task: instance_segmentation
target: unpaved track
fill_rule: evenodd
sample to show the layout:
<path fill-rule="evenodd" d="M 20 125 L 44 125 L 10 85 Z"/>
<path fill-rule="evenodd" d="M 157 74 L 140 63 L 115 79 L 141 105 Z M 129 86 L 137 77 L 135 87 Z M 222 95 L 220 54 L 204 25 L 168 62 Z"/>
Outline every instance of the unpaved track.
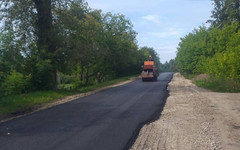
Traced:
<path fill-rule="evenodd" d="M 235 94 L 225 93 L 217 93 L 208 91 L 197 87 L 189 80 L 185 79 L 178 73 L 176 73 L 169 85 L 170 96 L 168 98 L 160 119 L 143 127 L 140 132 L 139 136 L 132 147 L 131 150 L 217 150 L 221 149 L 226 150 L 240 150 L 240 93 Z"/>
<path fill-rule="evenodd" d="M 150 121 L 159 114 L 163 107 L 168 94 L 168 92 L 166 88 L 172 77 L 172 73 L 161 73 L 157 82 L 143 82 L 139 80 L 120 86 L 100 91 L 94 94 L 53 107 L 30 114 L 25 116 L 1 123 L 0 124 L 0 150 L 81 150 L 121 150 L 130 146 L 132 141 L 144 123 Z"/>

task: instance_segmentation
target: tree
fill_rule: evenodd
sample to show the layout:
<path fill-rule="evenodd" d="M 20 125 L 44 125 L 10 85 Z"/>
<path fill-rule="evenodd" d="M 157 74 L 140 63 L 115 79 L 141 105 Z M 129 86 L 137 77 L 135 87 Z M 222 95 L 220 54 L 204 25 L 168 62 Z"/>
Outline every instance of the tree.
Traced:
<path fill-rule="evenodd" d="M 204 73 L 209 75 L 213 78 L 219 80 L 227 80 L 239 83 L 240 81 L 240 62 L 239 57 L 240 35 L 239 27 L 239 23 L 234 23 L 230 25 L 226 25 L 221 28 L 212 28 L 209 30 L 202 28 L 197 29 L 193 32 L 188 34 L 185 38 L 182 38 L 179 44 L 176 60 L 177 65 L 180 72 L 184 74 L 193 74 L 191 73 L 197 74 Z"/>
<path fill-rule="evenodd" d="M 25 1 L 9 0 L 1 0 L 1 8 L 0 12 L 3 14 L 1 19 L 4 21 L 5 29 L 13 28 L 16 35 L 16 39 L 20 39 L 24 45 L 25 49 L 21 49 L 24 55 L 29 56 L 29 54 L 33 54 L 31 49 L 29 49 L 33 43 L 36 43 L 38 51 L 33 53 L 36 55 L 29 57 L 34 57 L 35 61 L 35 67 L 37 67 L 39 62 L 45 62 L 44 64 L 48 63 L 48 70 L 44 76 L 48 78 L 50 79 L 41 78 L 38 74 L 39 74 L 35 68 L 33 74 L 33 79 L 35 75 L 39 78 L 35 85 L 44 84 L 50 85 L 48 88 L 52 88 L 56 89 L 57 82 L 56 81 L 56 74 L 58 67 L 58 60 L 56 52 L 58 48 L 57 41 L 57 34 L 55 28 L 54 20 L 55 16 L 52 12 L 58 8 L 67 8 L 70 4 L 82 2 L 81 0 L 73 0 L 69 1 L 63 0 L 29 0 Z M 33 81 L 37 81 L 34 78 Z"/>
<path fill-rule="evenodd" d="M 175 61 L 176 60 L 173 59 L 169 60 L 169 62 L 166 61 L 164 64 L 161 64 L 161 71 L 166 72 L 176 72 L 177 70 L 176 63 L 175 65 Z"/>
<path fill-rule="evenodd" d="M 91 9 L 88 4 L 81 0 L 29 0 L 22 2 L 15 0 L 1 0 L 2 7 L 0 9 L 2 15 L 2 22 L 4 22 L 4 27 L 3 32 L 11 31 L 12 38 L 8 38 L 11 45 L 17 46 L 16 49 L 7 48 L 7 43 L 3 49 L 4 55 L 0 59 L 3 59 L 5 54 L 11 53 L 12 51 L 17 52 L 22 60 L 18 62 L 21 66 L 21 74 L 30 78 L 29 80 L 32 85 L 31 89 L 39 90 L 56 89 L 56 73 L 58 70 L 62 74 L 67 74 L 72 77 L 72 75 L 77 76 L 81 85 L 95 84 L 97 82 L 123 76 L 135 74 L 140 72 L 142 63 L 144 59 L 144 54 L 138 50 L 136 39 L 136 33 L 133 29 L 132 23 L 124 15 L 108 13 L 103 14 L 101 10 Z M 17 63 L 11 58 L 10 63 L 16 68 Z M 148 51 L 154 55 L 153 49 Z M 0 65 L 1 68 L 5 65 Z"/>
<path fill-rule="evenodd" d="M 222 28 L 225 25 L 229 25 L 233 22 L 237 22 L 240 23 L 240 1 L 238 0 L 212 0 L 214 5 L 214 10 L 212 12 L 212 16 L 210 16 L 214 19 L 206 21 L 210 23 L 211 23 L 212 27 Z"/>
<path fill-rule="evenodd" d="M 209 52 L 208 51 L 207 43 L 209 40 L 209 32 L 205 26 L 201 27 L 198 28 L 200 29 L 193 29 L 195 30 L 191 33 L 190 33 L 183 38 L 181 38 L 181 42 L 179 44 L 177 54 L 176 61 L 178 68 L 181 73 L 185 73 L 190 74 L 195 73 L 199 73 L 201 72 L 201 68 L 195 66 L 201 66 L 201 62 L 204 61 L 203 57 L 207 56 Z"/>
<path fill-rule="evenodd" d="M 106 69 L 110 71 L 113 73 L 111 73 L 113 77 L 118 77 L 131 74 L 136 71 L 132 69 L 132 66 L 136 65 L 137 62 L 134 55 L 135 54 L 137 53 L 136 37 L 136 33 L 133 29 L 133 26 L 130 20 L 126 19 L 124 15 L 107 13 L 103 16 L 103 20 L 104 24 L 103 26 L 104 36 L 103 40 L 105 44 L 104 48 L 105 48 L 107 56 L 105 60 L 106 67 L 109 69 Z"/>
<path fill-rule="evenodd" d="M 22 68 L 23 59 L 23 55 L 22 57 L 21 52 L 19 49 L 20 43 L 17 43 L 20 41 L 13 41 L 12 39 L 16 38 L 15 37 L 13 30 L 10 30 L 5 32 L 0 35 L 0 64 L 1 64 L 5 67 L 3 68 L 9 68 L 6 70 L 4 70 L 6 74 L 7 73 L 12 69 L 19 71 L 20 71 L 24 68 Z"/>

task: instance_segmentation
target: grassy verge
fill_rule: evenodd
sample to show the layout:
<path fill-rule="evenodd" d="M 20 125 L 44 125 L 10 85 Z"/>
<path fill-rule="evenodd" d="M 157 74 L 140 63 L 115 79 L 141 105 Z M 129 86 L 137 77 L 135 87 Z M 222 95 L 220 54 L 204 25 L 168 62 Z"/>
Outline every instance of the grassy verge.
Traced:
<path fill-rule="evenodd" d="M 220 80 L 214 79 L 210 77 L 206 74 L 199 74 L 201 75 L 193 74 L 183 74 L 183 75 L 185 78 L 193 81 L 193 83 L 200 87 L 211 90 L 212 91 L 216 92 L 220 92 L 227 93 L 225 92 L 232 93 L 239 93 L 240 91 L 240 83 L 234 81 Z"/>
<path fill-rule="evenodd" d="M 186 79 L 190 79 L 190 80 L 196 77 L 198 75 L 194 74 L 182 74 Z"/>
<path fill-rule="evenodd" d="M 135 76 L 132 76 L 128 77 L 123 77 L 121 78 L 108 81 L 98 84 L 80 88 L 80 89 L 70 90 L 66 90 L 46 91 L 39 91 L 31 93 L 18 95 L 13 95 L 5 97 L 0 98 L 0 120 L 2 115 L 3 116 L 18 114 L 23 113 L 27 111 L 31 111 L 31 107 L 32 108 L 37 105 L 43 104 L 49 102 L 75 94 L 80 93 L 91 91 L 95 90 L 99 88 L 114 84 L 124 81 L 128 80 L 132 77 L 137 77 Z"/>
<path fill-rule="evenodd" d="M 196 80 L 195 83 L 197 86 L 212 90 L 212 91 L 217 92 L 223 92 L 236 93 L 240 92 L 240 85 L 233 82 L 227 81 L 223 81 L 213 80 L 207 79 L 209 80 Z"/>

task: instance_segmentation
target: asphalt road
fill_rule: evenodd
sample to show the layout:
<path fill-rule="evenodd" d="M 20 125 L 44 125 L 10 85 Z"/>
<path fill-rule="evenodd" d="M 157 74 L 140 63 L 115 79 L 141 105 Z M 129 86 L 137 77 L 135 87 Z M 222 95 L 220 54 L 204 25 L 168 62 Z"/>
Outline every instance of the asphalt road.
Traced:
<path fill-rule="evenodd" d="M 117 87 L 105 90 L 89 96 L 82 98 L 60 105 L 44 110 L 16 119 L 6 122 L 0 124 L 0 149 L 3 150 L 115 150 L 128 149 L 136 137 L 142 125 L 155 119 L 160 113 L 165 103 L 168 93 L 166 88 L 172 77 L 172 73 L 161 73 L 157 81 L 153 82 L 143 82 L 139 80 Z"/>

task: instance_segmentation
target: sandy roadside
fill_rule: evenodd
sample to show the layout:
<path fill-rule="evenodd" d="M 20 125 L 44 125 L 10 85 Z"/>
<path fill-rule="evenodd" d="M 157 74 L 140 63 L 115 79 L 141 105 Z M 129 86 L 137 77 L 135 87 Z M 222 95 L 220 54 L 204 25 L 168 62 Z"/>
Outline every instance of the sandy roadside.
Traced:
<path fill-rule="evenodd" d="M 170 95 L 167 100 L 165 107 L 161 115 L 160 119 L 152 123 L 145 125 L 141 130 L 137 139 L 131 149 L 134 150 L 172 150 L 176 149 L 183 150 L 217 150 L 221 149 L 226 150 L 240 150 L 240 93 L 231 94 L 229 93 L 221 93 L 211 92 L 195 86 L 191 81 L 186 79 L 178 73 L 173 76 L 173 80 L 169 84 L 168 90 L 170 91 Z"/>

